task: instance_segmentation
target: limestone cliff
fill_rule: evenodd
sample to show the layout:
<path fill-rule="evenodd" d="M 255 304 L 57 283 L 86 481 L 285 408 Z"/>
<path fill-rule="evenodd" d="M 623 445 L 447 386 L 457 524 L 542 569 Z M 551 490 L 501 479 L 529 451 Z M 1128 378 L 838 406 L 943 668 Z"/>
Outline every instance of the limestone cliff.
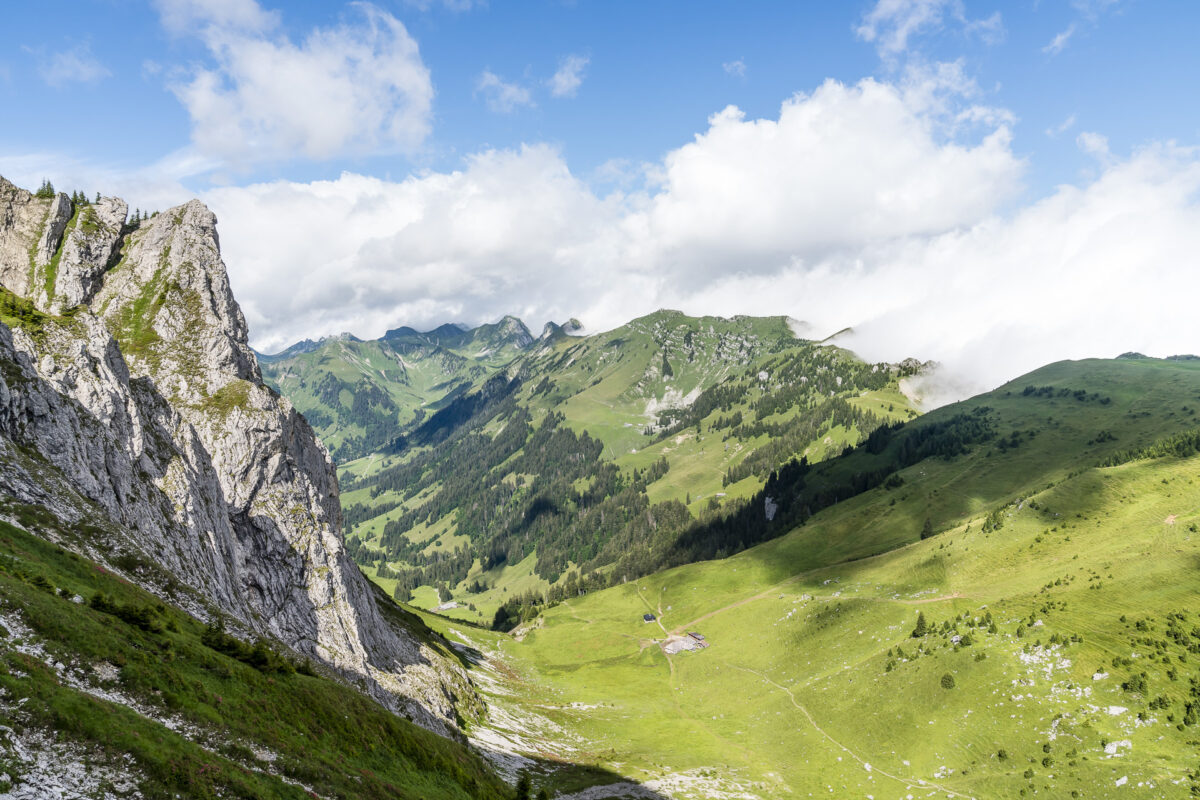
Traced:
<path fill-rule="evenodd" d="M 255 635 L 266 635 L 322 662 L 428 727 L 450 731 L 457 715 L 478 703 L 463 671 L 427 637 L 414 636 L 380 607 L 376 593 L 344 551 L 337 481 L 333 463 L 305 420 L 289 403 L 264 385 L 220 255 L 215 216 L 197 200 L 130 225 L 125 203 L 109 197 L 77 208 L 66 195 L 40 199 L 0 178 L 0 323 L 0 493 L 47 506 L 68 521 L 82 520 L 95 509 L 135 548 Z"/>

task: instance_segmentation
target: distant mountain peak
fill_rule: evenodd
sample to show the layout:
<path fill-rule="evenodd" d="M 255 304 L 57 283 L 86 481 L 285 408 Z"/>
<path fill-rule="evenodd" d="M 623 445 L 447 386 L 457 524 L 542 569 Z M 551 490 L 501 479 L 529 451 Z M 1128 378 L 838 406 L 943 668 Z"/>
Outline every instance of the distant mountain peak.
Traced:
<path fill-rule="evenodd" d="M 512 315 L 505 315 L 497 323 L 485 324 L 480 326 L 474 330 L 474 338 L 487 347 L 493 349 L 506 346 L 512 346 L 518 349 L 524 349 L 534 342 L 534 338 L 529 330 L 522 320 Z"/>
<path fill-rule="evenodd" d="M 580 335 L 583 330 L 583 325 L 577 318 L 570 318 L 567 322 L 560 324 L 550 321 L 545 324 L 541 333 L 537 340 L 541 342 L 549 342 L 565 336 L 575 336 Z"/>

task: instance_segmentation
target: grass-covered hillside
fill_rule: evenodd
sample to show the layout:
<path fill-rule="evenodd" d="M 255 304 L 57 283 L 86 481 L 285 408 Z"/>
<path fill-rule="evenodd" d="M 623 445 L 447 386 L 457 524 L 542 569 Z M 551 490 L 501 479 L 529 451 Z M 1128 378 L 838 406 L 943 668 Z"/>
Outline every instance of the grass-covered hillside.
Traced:
<path fill-rule="evenodd" d="M 786 318 L 695 318 L 663 310 L 605 334 L 583 337 L 547 334 L 502 370 L 402 432 L 382 452 L 341 465 L 342 500 L 353 554 L 371 577 L 400 599 L 427 608 L 449 603 L 451 615 L 486 623 L 511 624 L 533 613 L 544 597 L 638 576 L 701 557 L 732 553 L 787 529 L 760 519 L 736 533 L 713 524 L 758 498 L 775 469 L 794 457 L 816 462 L 853 444 L 881 425 L 915 416 L 897 383 L 919 365 L 867 364 L 842 349 L 798 338 Z"/>
<path fill-rule="evenodd" d="M 468 329 L 448 324 L 424 333 L 405 327 L 392 330 L 376 341 L 363 341 L 348 335 L 299 343 L 276 355 L 258 355 L 264 380 L 300 409 L 338 460 L 349 460 L 383 447 L 404 428 L 416 424 L 512 360 L 535 341 L 520 320 L 508 316 L 497 323 Z"/>
<path fill-rule="evenodd" d="M 252 645 L 201 623 L 115 574 L 46 540 L 86 536 L 85 530 L 65 530 L 42 508 L 9 504 L 2 515 L 17 524 L 0 521 L 0 779 L 0 794 L 22 797 L 64 796 L 59 791 L 83 792 L 87 796 L 304 798 L 319 797 L 430 798 L 508 798 L 512 794 L 479 756 L 464 745 L 429 732 L 387 711 L 358 692 L 282 655 L 266 644 Z M 123 567 L 133 570 L 152 568 L 130 562 Z"/>
<path fill-rule="evenodd" d="M 919 424 L 940 425 L 960 415 L 986 417 L 992 436 L 900 467 L 897 478 L 826 507 L 790 533 L 726 559 L 689 564 L 608 589 L 564 600 L 510 637 L 429 616 L 432 623 L 488 654 L 479 679 L 510 712 L 505 734 L 540 749 L 586 758 L 677 797 L 1188 797 L 1200 790 L 1200 572 L 1200 422 L 1200 368 L 1192 362 L 1139 359 L 1052 364 L 986 395 L 928 414 Z M 874 453 L 864 447 L 811 474 L 828 480 L 878 463 L 902 437 Z"/>

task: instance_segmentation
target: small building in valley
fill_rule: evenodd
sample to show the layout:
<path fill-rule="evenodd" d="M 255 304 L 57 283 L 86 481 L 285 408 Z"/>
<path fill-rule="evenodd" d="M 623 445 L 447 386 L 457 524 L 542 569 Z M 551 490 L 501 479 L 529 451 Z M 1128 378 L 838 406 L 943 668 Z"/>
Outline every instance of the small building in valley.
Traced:
<path fill-rule="evenodd" d="M 648 623 L 652 622 L 656 620 L 656 616 L 651 613 L 647 613 L 643 615 L 643 619 L 644 623 Z"/>

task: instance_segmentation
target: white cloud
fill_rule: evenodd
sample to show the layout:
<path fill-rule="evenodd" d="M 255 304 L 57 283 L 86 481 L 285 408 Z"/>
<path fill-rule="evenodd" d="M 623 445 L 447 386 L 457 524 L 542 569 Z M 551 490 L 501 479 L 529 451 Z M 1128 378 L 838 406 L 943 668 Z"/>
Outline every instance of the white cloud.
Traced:
<path fill-rule="evenodd" d="M 923 30 L 941 27 L 948 7 L 952 10 L 958 5 L 957 0 L 878 0 L 875 6 L 865 14 L 856 32 L 862 40 L 875 43 L 882 54 L 894 55 L 907 50 L 909 38 Z"/>
<path fill-rule="evenodd" d="M 499 113 L 510 113 L 521 107 L 534 105 L 531 93 L 527 88 L 516 83 L 506 82 L 499 76 L 489 70 L 483 70 L 476 84 L 476 91 L 484 94 L 489 108 L 493 111 Z"/>
<path fill-rule="evenodd" d="M 594 186 L 614 187 L 625 193 L 660 178 L 661 174 L 656 165 L 644 162 L 638 164 L 626 158 L 614 158 L 604 162 L 594 169 L 590 177 L 590 183 Z"/>
<path fill-rule="evenodd" d="M 1000 126 L 971 147 L 935 139 L 929 118 L 915 112 L 903 93 L 895 87 L 868 79 L 851 88 L 829 81 L 811 95 L 798 95 L 782 105 L 779 120 L 747 120 L 733 107 L 711 117 L 709 131 L 665 157 L 663 185 L 644 215 L 651 243 L 664 263 L 688 264 L 688 273 L 708 278 L 745 261 L 780 264 L 796 257 L 811 259 L 862 242 L 951 229 L 983 217 L 1018 188 L 1021 163 L 1010 153 L 1008 128 Z"/>
<path fill-rule="evenodd" d="M 1084 131 L 1079 134 L 1076 139 L 1077 146 L 1084 152 L 1102 162 L 1108 162 L 1111 158 L 1108 140 L 1104 135 L 1094 132 Z"/>
<path fill-rule="evenodd" d="M 977 35 L 985 44 L 992 45 L 999 44 L 1004 40 L 1006 33 L 1000 12 L 996 11 L 990 17 L 965 21 L 964 30 L 968 35 Z"/>
<path fill-rule="evenodd" d="M 37 55 L 39 75 L 48 86 L 59 88 L 70 83 L 94 83 L 112 75 L 111 71 L 92 55 L 89 44 L 83 43 L 68 50 L 56 52 L 47 57 L 42 55 L 40 51 L 26 50 Z"/>
<path fill-rule="evenodd" d="M 1076 31 L 1076 27 L 1075 23 L 1071 23 L 1066 29 L 1058 33 L 1047 45 L 1042 48 L 1042 52 L 1052 55 L 1057 55 L 1066 47 L 1070 39 Z"/>
<path fill-rule="evenodd" d="M 434 7 L 439 5 L 453 12 L 462 12 L 467 11 L 475 7 L 483 7 L 487 5 L 487 0 L 405 0 L 407 5 L 422 11 L 428 11 Z"/>
<path fill-rule="evenodd" d="M 737 77 L 745 77 L 747 68 L 746 65 L 742 59 L 738 59 L 733 61 L 723 63 L 723 69 L 728 74 Z"/>
<path fill-rule="evenodd" d="M 589 63 L 590 59 L 584 56 L 576 55 L 570 55 L 562 61 L 559 68 L 548 82 L 553 97 L 574 97 L 583 80 L 583 71 Z"/>
<path fill-rule="evenodd" d="M 1015 116 L 1010 110 L 976 102 L 983 94 L 972 77 L 967 75 L 962 60 L 929 64 L 919 57 L 907 61 L 899 82 L 906 106 L 935 126 L 940 133 L 951 137 L 981 125 L 993 128 L 1015 124 Z"/>
<path fill-rule="evenodd" d="M 268 11 L 261 8 L 256 0 L 153 0 L 165 27 L 175 35 L 194 34 L 197 25 L 221 31 L 239 31 L 245 34 L 270 32 L 280 24 L 280 15 L 278 11 Z"/>
<path fill-rule="evenodd" d="M 950 21 L 960 27 L 964 34 L 978 36 L 987 44 L 996 44 L 1003 40 L 1005 31 L 1000 13 L 996 12 L 986 18 L 970 19 L 966 15 L 962 0 L 877 0 L 876 4 L 863 16 L 855 31 L 860 39 L 874 44 L 883 58 L 893 58 L 910 49 L 910 40 L 921 34 L 942 31 Z"/>
<path fill-rule="evenodd" d="M 178 33 L 193 31 L 203 39 L 215 62 L 215 67 L 200 67 L 170 85 L 192 118 L 192 138 L 197 150 L 237 167 L 256 161 L 305 157 L 323 159 L 344 154 L 414 151 L 429 134 L 433 87 L 415 42 L 398 19 L 368 3 L 354 3 L 356 22 L 315 29 L 299 44 L 276 32 L 278 13 L 263 11 L 254 0 L 220 0 L 214 3 L 191 0 L 159 0 L 164 25 Z"/>
<path fill-rule="evenodd" d="M 1057 125 L 1046 129 L 1045 134 L 1051 138 L 1055 138 L 1072 128 L 1077 123 L 1077 118 L 1075 114 L 1071 114 Z"/>
<path fill-rule="evenodd" d="M 1054 56 L 1059 54 L 1067 47 L 1071 40 L 1081 29 L 1090 30 L 1098 26 L 1101 16 L 1111 11 L 1120 14 L 1120 0 L 1074 0 L 1069 4 L 1077 13 L 1077 19 L 1069 24 L 1067 28 L 1055 35 L 1051 41 L 1042 48 L 1042 52 Z"/>

